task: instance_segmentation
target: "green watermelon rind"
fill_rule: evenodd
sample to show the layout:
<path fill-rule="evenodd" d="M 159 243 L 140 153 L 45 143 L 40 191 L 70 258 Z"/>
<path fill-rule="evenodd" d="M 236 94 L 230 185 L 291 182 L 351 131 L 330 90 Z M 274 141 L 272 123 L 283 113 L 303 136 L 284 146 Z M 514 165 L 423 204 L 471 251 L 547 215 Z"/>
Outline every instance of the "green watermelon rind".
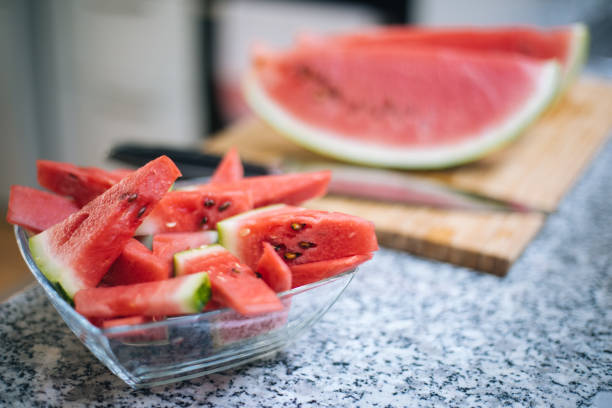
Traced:
<path fill-rule="evenodd" d="M 570 48 L 569 55 L 563 67 L 563 75 L 561 88 L 566 89 L 579 74 L 588 56 L 590 37 L 587 25 L 580 23 L 572 24 L 571 33 Z"/>
<path fill-rule="evenodd" d="M 78 273 L 68 265 L 63 263 L 59 258 L 53 256 L 53 252 L 49 247 L 47 237 L 49 236 L 44 232 L 34 236 L 29 239 L 29 246 L 34 260 L 39 269 L 58 291 L 67 301 L 72 302 L 75 293 L 83 287 L 80 281 Z"/>
<path fill-rule="evenodd" d="M 260 84 L 255 71 L 248 72 L 243 84 L 245 98 L 253 110 L 274 129 L 297 144 L 322 155 L 349 162 L 374 166 L 404 169 L 434 169 L 454 166 L 476 160 L 493 151 L 498 150 L 512 141 L 545 110 L 554 99 L 560 88 L 561 72 L 559 64 L 553 60 L 542 63 L 536 79 L 535 90 L 524 105 L 501 124 L 480 134 L 484 136 L 470 138 L 464 142 L 439 147 L 403 149 L 397 146 L 387 147 L 372 143 L 365 143 L 341 137 L 333 132 L 307 124 L 294 116 L 272 100 Z"/>
<path fill-rule="evenodd" d="M 217 224 L 218 238 L 218 243 L 235 256 L 241 259 L 238 243 L 239 241 L 239 230 L 241 222 L 255 215 L 288 207 L 284 204 L 274 204 L 241 213 L 223 220 Z"/>
<path fill-rule="evenodd" d="M 211 289 L 211 285 L 209 277 L 206 272 L 201 272 L 186 276 L 182 285 L 176 292 L 174 296 L 175 301 L 182 306 L 183 313 L 200 313 L 210 299 L 212 294 Z"/>

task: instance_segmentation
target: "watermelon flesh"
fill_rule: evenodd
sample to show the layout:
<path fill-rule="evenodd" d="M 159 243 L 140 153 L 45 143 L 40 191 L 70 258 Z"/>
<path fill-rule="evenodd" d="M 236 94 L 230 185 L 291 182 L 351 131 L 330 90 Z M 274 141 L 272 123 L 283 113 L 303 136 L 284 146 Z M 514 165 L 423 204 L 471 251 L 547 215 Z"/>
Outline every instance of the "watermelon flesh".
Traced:
<path fill-rule="evenodd" d="M 292 272 L 271 244 L 264 242 L 263 245 L 263 253 L 258 262 L 255 270 L 269 287 L 276 292 L 282 292 L 292 288 Z"/>
<path fill-rule="evenodd" d="M 264 281 L 258 278 L 248 266 L 243 264 L 227 250 L 219 245 L 211 245 L 206 247 L 194 249 L 175 254 L 175 273 L 179 276 L 187 275 L 201 271 L 207 272 L 210 277 L 212 292 L 212 299 L 221 305 L 229 307 L 246 316 L 250 316 L 283 310 L 283 305 L 272 290 L 266 285 Z"/>
<path fill-rule="evenodd" d="M 210 184 L 232 182 L 237 181 L 242 179 L 244 175 L 244 171 L 238 152 L 235 148 L 231 148 L 226 153 L 211 178 Z"/>
<path fill-rule="evenodd" d="M 101 194 L 118 182 L 128 173 L 124 170 L 113 172 L 93 167 L 79 167 L 73 164 L 46 160 L 37 160 L 37 176 L 39 184 L 43 187 L 55 193 L 60 195 L 73 197 L 77 205 L 81 207 Z"/>
<path fill-rule="evenodd" d="M 283 53 L 260 52 L 255 58 L 254 67 L 245 84 L 246 96 L 252 108 L 273 127 L 300 145 L 325 155 L 348 161 L 377 166 L 404 168 L 431 168 L 444 167 L 477 159 L 509 142 L 544 110 L 556 93 L 560 78 L 558 65 L 553 61 L 541 61 L 515 54 L 505 53 L 487 54 L 447 48 L 390 46 L 382 47 L 303 46 Z"/>
<path fill-rule="evenodd" d="M 486 28 L 480 27 L 458 28 L 437 28 L 398 26 L 340 35 L 330 38 L 326 38 L 309 35 L 302 37 L 301 44 L 307 46 L 315 44 L 319 46 L 386 47 L 423 47 L 448 48 L 487 53 L 512 53 L 540 60 L 555 59 L 563 66 L 564 82 L 568 82 L 579 70 L 586 56 L 588 39 L 588 28 L 583 24 L 578 23 L 570 26 L 544 30 L 531 27 L 506 27 Z"/>
<path fill-rule="evenodd" d="M 297 265 L 291 266 L 291 272 L 293 281 L 292 288 L 298 287 L 325 279 L 342 273 L 352 269 L 372 258 L 372 254 L 364 254 L 345 257 Z"/>
<path fill-rule="evenodd" d="M 241 180 L 233 182 L 219 183 L 217 186 L 224 189 L 249 191 L 252 195 L 254 208 L 280 203 L 292 205 L 300 204 L 307 200 L 323 196 L 327 191 L 327 187 L 331 178 L 331 171 L 324 170 L 314 172 L 296 173 L 251 177 L 245 178 Z"/>
<path fill-rule="evenodd" d="M 159 281 L 119 286 L 82 289 L 75 294 L 74 299 L 76 311 L 86 317 L 109 318 L 138 315 L 143 316 L 168 316 L 199 313 L 210 298 L 210 283 L 206 273 L 202 272 L 187 276 Z"/>
<path fill-rule="evenodd" d="M 167 263 L 153 254 L 146 246 L 136 239 L 130 239 L 123 249 L 120 255 L 112 265 L 102 280 L 101 285 L 107 286 L 126 285 L 168 279 L 170 276 Z"/>
<path fill-rule="evenodd" d="M 60 223 L 31 238 L 29 244 L 35 262 L 50 282 L 55 285 L 61 294 L 70 300 L 80 289 L 96 287 L 111 265 L 119 256 L 139 225 L 166 192 L 180 173 L 170 158 L 163 156 L 150 162 L 106 191 Z"/>
<path fill-rule="evenodd" d="M 225 220 L 218 224 L 219 242 L 246 264 L 255 268 L 263 252 L 263 242 L 269 242 L 289 266 L 375 252 L 378 248 L 373 223 L 358 217 L 340 213 L 311 210 L 295 207 L 278 205 L 251 211 Z"/>
<path fill-rule="evenodd" d="M 51 193 L 24 186 L 14 185 L 10 188 L 7 216 L 7 221 L 12 224 L 21 226 L 31 231 L 38 233 L 62 221 L 79 209 L 74 200 Z"/>
<path fill-rule="evenodd" d="M 217 241 L 217 231 L 200 231 L 198 232 L 176 233 L 164 233 L 153 235 L 152 248 L 153 254 L 164 263 L 169 277 L 173 274 L 173 259 L 175 254 L 190 249 L 194 249 L 202 246 L 211 244 Z"/>
<path fill-rule="evenodd" d="M 135 235 L 150 235 L 168 232 L 192 232 L 210 229 L 214 229 L 218 221 L 253 208 L 253 202 L 249 192 L 219 188 L 215 186 L 204 186 L 204 187 L 187 191 L 170 191 L 160 201 L 138 229 Z"/>

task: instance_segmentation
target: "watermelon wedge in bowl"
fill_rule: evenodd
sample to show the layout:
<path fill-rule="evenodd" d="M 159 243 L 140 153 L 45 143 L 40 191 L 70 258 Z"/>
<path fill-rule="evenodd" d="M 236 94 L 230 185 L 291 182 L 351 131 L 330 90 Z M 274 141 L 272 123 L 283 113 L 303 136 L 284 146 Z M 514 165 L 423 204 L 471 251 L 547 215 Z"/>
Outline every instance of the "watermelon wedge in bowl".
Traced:
<path fill-rule="evenodd" d="M 294 340 L 309 329 L 336 301 L 354 277 L 355 268 L 335 276 L 276 294 L 285 306 L 282 310 L 254 316 L 243 316 L 231 309 L 225 308 L 160 320 L 153 318 L 126 319 L 126 325 L 109 324 L 99 327 L 75 310 L 59 293 L 38 266 L 28 244 L 30 233 L 20 226 L 14 226 L 19 249 L 28 267 L 66 324 L 93 354 L 116 375 L 133 388 L 145 388 L 198 377 L 238 366 L 272 354 Z"/>

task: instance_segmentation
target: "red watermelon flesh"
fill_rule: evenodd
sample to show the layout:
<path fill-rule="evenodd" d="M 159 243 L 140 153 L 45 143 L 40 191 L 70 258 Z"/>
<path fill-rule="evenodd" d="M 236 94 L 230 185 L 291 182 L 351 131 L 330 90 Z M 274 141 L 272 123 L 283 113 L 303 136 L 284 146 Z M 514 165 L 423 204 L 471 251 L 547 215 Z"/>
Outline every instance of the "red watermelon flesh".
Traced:
<path fill-rule="evenodd" d="M 276 292 L 282 292 L 291 289 L 292 285 L 292 272 L 287 265 L 269 242 L 263 242 L 263 253 L 258 262 L 255 270 L 272 290 Z"/>
<path fill-rule="evenodd" d="M 346 257 L 296 265 L 291 267 L 292 278 L 293 280 L 292 288 L 301 286 L 328 278 L 350 270 L 372 258 L 372 254 L 363 254 Z"/>
<path fill-rule="evenodd" d="M 153 236 L 152 247 L 153 254 L 158 258 L 164 262 L 169 277 L 173 272 L 173 258 L 176 253 L 214 243 L 217 239 L 217 235 L 216 231 L 200 231 L 196 232 L 176 233 L 161 233 Z"/>
<path fill-rule="evenodd" d="M 518 111 L 533 93 L 535 85 L 533 79 L 548 66 L 538 61 L 517 55 L 486 55 L 462 52 L 450 49 L 390 47 L 380 48 L 360 48 L 306 47 L 269 58 L 263 57 L 257 61 L 258 76 L 268 95 L 297 119 L 312 126 L 333 132 L 336 136 L 391 148 L 439 146 L 469 140 Z"/>
<path fill-rule="evenodd" d="M 331 176 L 331 171 L 315 171 L 317 172 L 294 173 L 252 177 L 245 178 L 238 181 L 220 184 L 218 186 L 226 189 L 250 191 L 252 195 L 254 208 L 280 203 L 292 205 L 300 204 L 305 201 L 325 195 Z"/>
<path fill-rule="evenodd" d="M 253 208 L 251 194 L 247 191 L 231 190 L 209 185 L 198 189 L 168 192 L 160 201 L 138 229 L 135 235 L 151 235 L 169 232 L 191 232 L 214 229 L 218 221 Z"/>
<path fill-rule="evenodd" d="M 30 247 L 34 259 L 41 270 L 52 283 L 70 299 L 80 289 L 96 287 L 111 265 L 119 256 L 139 225 L 166 192 L 180 173 L 170 158 L 163 156 L 150 162 L 115 185 L 60 223 L 31 238 Z"/>
<path fill-rule="evenodd" d="M 373 225 L 370 221 L 354 216 L 340 213 L 320 211 L 287 206 L 269 206 L 271 207 L 252 211 L 224 220 L 218 224 L 219 242 L 246 264 L 255 268 L 263 252 L 262 242 L 269 242 L 289 266 L 369 253 L 377 250 L 378 246 Z"/>
<path fill-rule="evenodd" d="M 394 46 L 413 47 L 429 46 L 490 53 L 500 52 L 516 54 L 542 60 L 553 59 L 557 60 L 568 69 L 573 63 L 575 47 L 583 45 L 574 43 L 578 36 L 584 36 L 585 26 L 577 25 L 546 30 L 529 27 L 513 27 L 491 28 L 476 27 L 458 28 L 433 28 L 404 26 L 386 27 L 374 30 L 323 38 L 308 36 L 301 41 L 303 45 L 333 46 L 376 47 Z"/>
<path fill-rule="evenodd" d="M 219 245 L 211 245 L 206 247 L 189 250 L 175 255 L 175 273 L 179 276 L 195 273 L 201 271 L 207 272 L 210 277 L 212 293 L 212 300 L 224 306 L 229 307 L 244 315 L 250 316 L 282 310 L 283 306 L 277 296 L 266 284 L 262 279 L 257 278 L 253 271 L 248 266 L 243 264 L 227 250 Z"/>
<path fill-rule="evenodd" d="M 14 185 L 10 188 L 7 216 L 7 221 L 12 224 L 21 226 L 34 232 L 40 232 L 62 221 L 79 209 L 74 200 L 51 193 L 24 186 Z"/>
<path fill-rule="evenodd" d="M 211 178 L 210 183 L 222 183 L 238 181 L 242 179 L 244 175 L 244 171 L 238 152 L 235 148 L 231 148 L 226 153 Z"/>
<path fill-rule="evenodd" d="M 80 290 L 74 295 L 75 310 L 86 317 L 110 318 L 139 315 L 144 316 L 170 316 L 194 313 L 200 312 L 210 297 L 210 284 L 207 274 L 203 272 L 187 276 L 159 281 L 109 287 L 89 288 Z"/>
<path fill-rule="evenodd" d="M 80 208 L 121 180 L 125 173 L 116 173 L 93 167 L 79 167 L 69 163 L 65 163 L 46 160 L 37 160 L 37 175 L 39 184 L 43 187 L 57 194 L 72 197 Z"/>
<path fill-rule="evenodd" d="M 166 262 L 153 254 L 146 246 L 136 239 L 130 239 L 123 249 L 119 257 L 117 258 L 101 281 L 101 285 L 106 286 L 126 285 L 168 279 L 170 276 Z"/>

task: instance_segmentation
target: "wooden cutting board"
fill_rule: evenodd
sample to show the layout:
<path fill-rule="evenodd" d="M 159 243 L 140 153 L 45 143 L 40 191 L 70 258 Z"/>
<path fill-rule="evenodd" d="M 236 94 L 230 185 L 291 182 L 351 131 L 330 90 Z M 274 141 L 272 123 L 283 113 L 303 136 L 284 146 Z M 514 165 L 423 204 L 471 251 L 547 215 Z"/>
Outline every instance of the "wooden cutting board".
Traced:
<path fill-rule="evenodd" d="M 425 172 L 410 172 L 411 175 L 444 183 L 450 186 L 494 198 L 521 203 L 540 211 L 525 213 L 483 212 L 435 209 L 341 197 L 328 196 L 308 203 L 309 207 L 345 212 L 361 216 L 375 222 L 379 240 L 382 245 L 405 250 L 415 254 L 503 276 L 541 226 L 545 218 L 545 213 L 555 210 L 564 193 L 569 189 L 606 139 L 612 127 L 612 83 L 591 79 L 583 79 L 575 84 L 534 124 L 512 145 L 478 162 L 449 170 Z M 230 128 L 208 141 L 204 147 L 209 151 L 222 153 L 232 146 L 236 147 L 244 159 L 266 165 L 276 165 L 287 159 L 322 161 L 321 157 L 303 149 L 284 138 L 257 119 L 249 119 Z"/>

